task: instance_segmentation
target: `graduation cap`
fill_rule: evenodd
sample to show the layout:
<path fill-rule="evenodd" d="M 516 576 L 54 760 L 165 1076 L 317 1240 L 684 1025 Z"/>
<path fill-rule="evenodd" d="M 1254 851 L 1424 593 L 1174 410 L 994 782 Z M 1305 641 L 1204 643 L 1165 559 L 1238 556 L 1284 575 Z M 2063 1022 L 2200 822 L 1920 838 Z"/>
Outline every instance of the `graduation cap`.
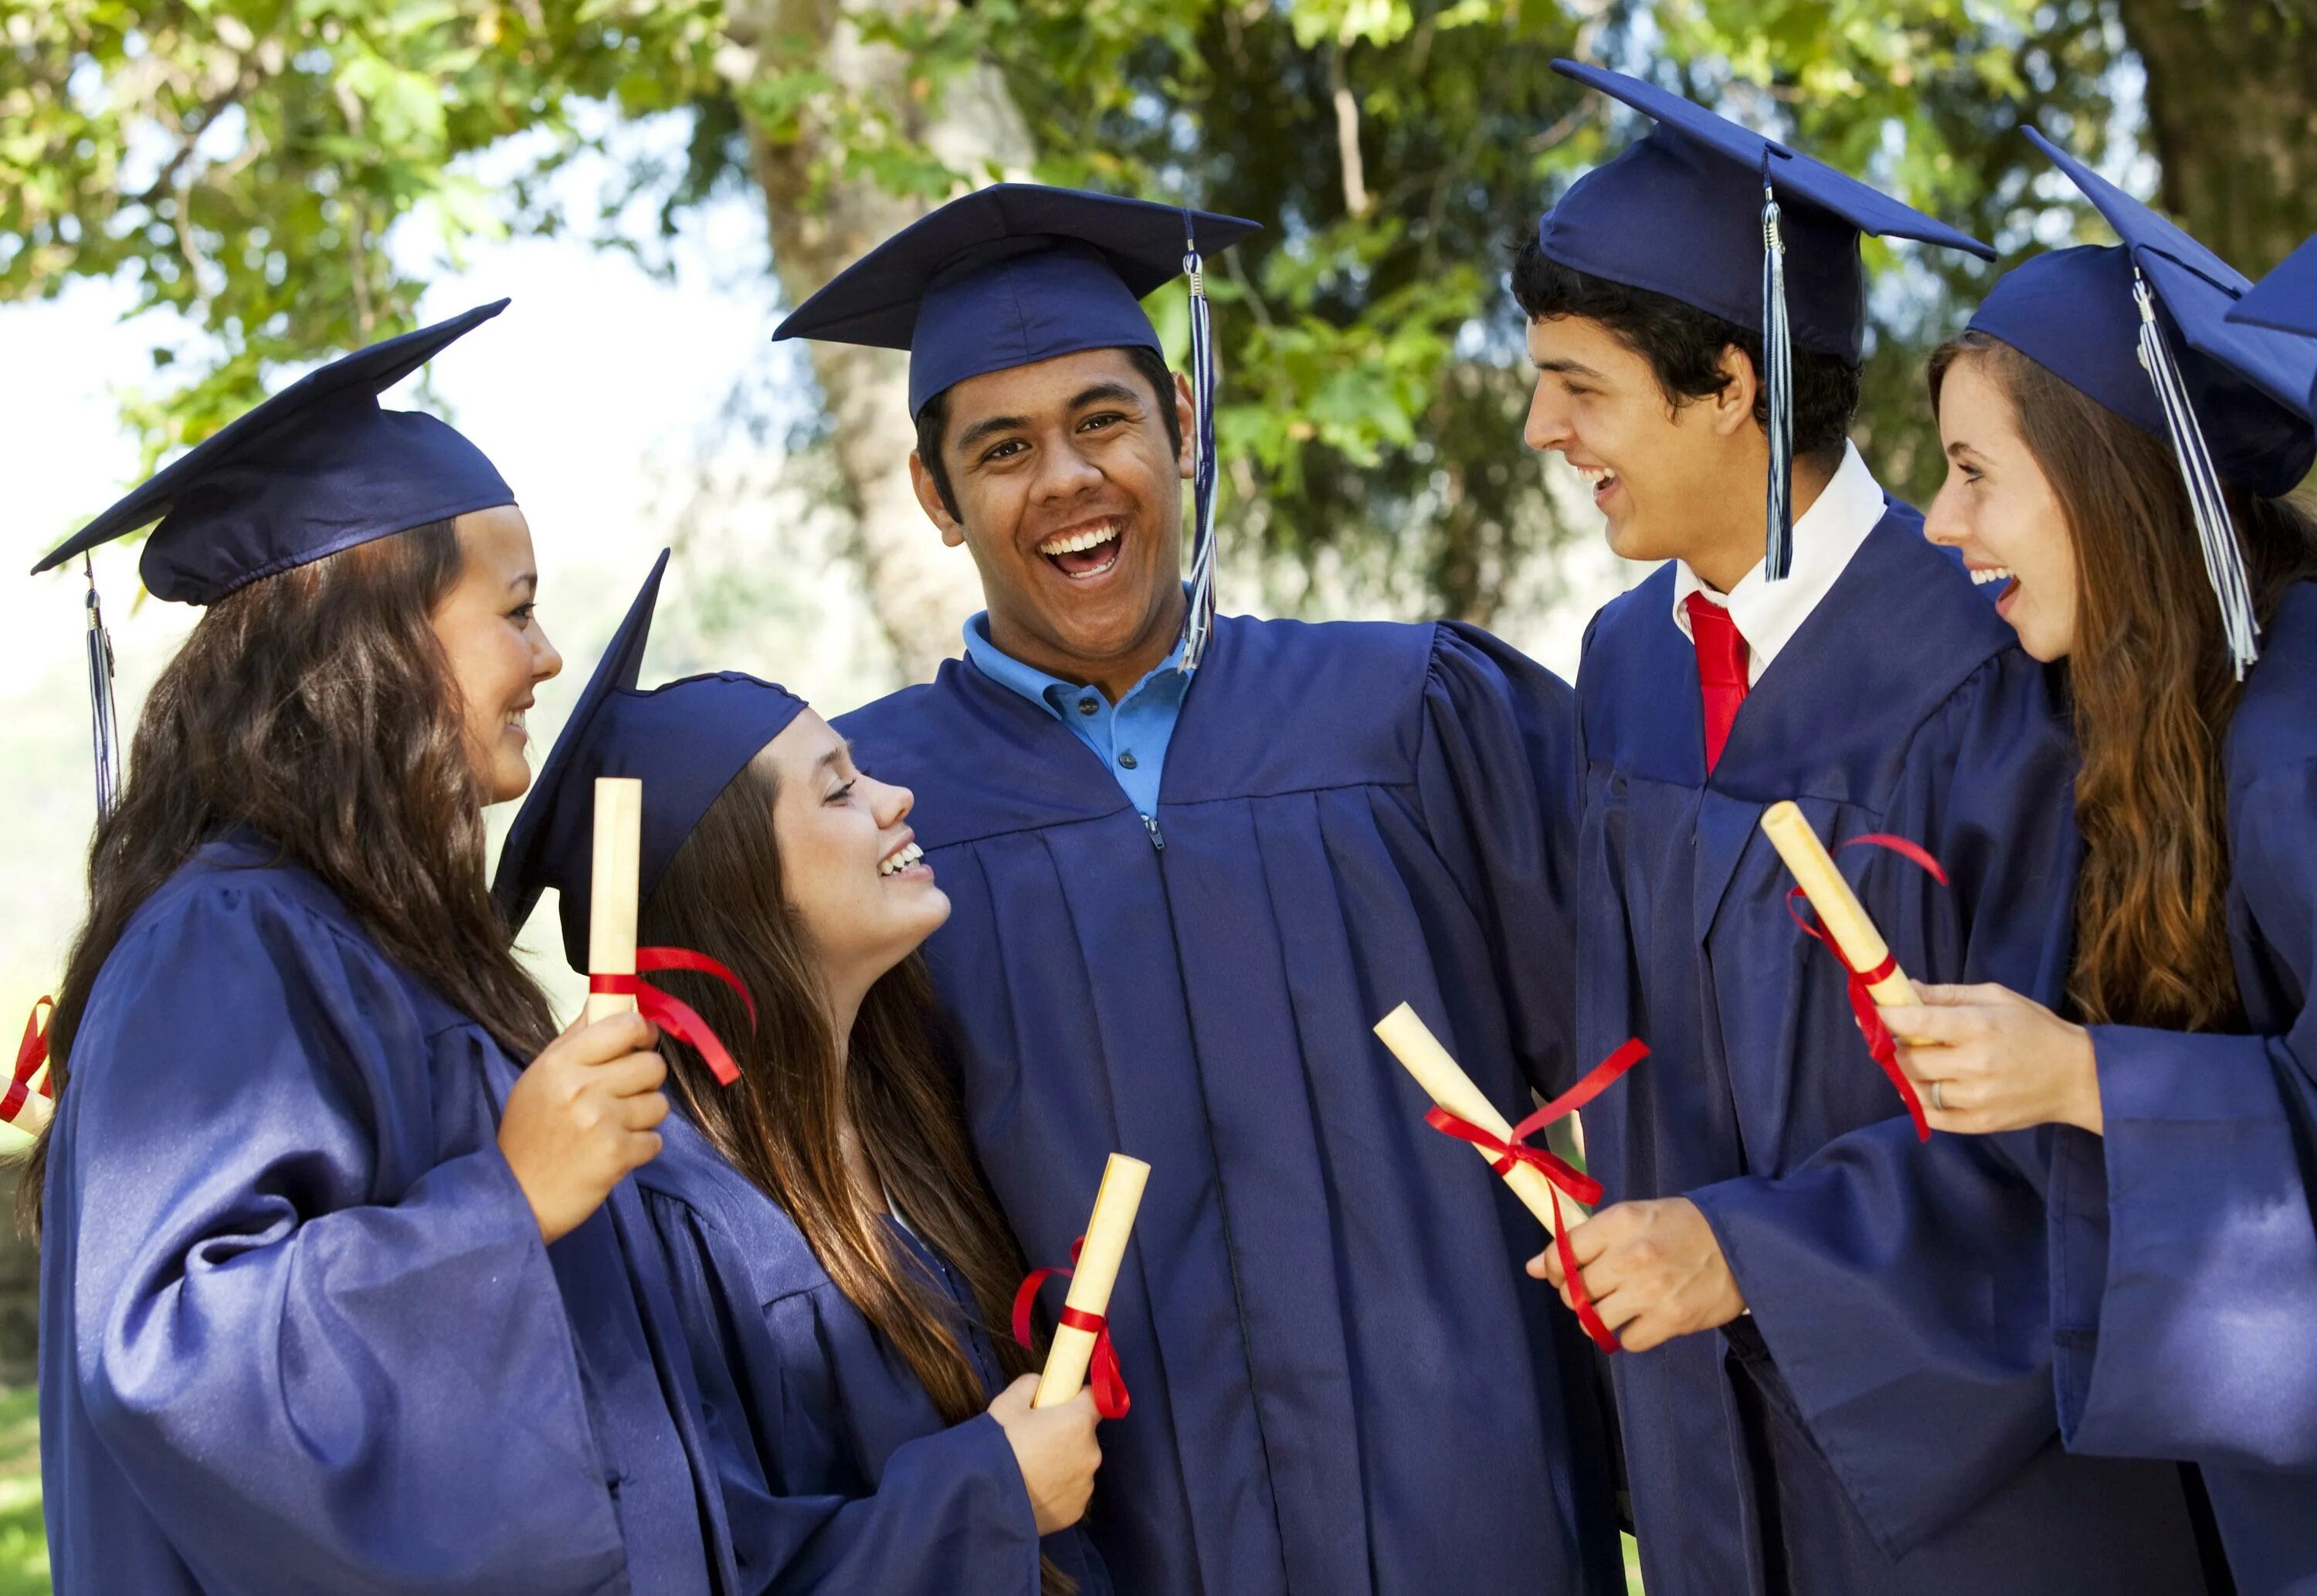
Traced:
<path fill-rule="evenodd" d="M 2212 251 L 2029 129 L 2026 135 L 2091 201 L 2124 241 L 2116 246 L 2079 246 L 2036 256 L 1999 279 L 1968 325 L 2010 345 L 2114 413 L 2170 444 L 2181 470 L 2239 676 L 2258 658 L 2257 629 L 2241 552 L 2221 485 L 2225 478 L 2264 498 L 2289 493 L 2317 459 L 2317 435 L 2304 412 L 2317 373 L 2317 346 L 2246 325 L 2231 315 L 2251 284 Z"/>
<path fill-rule="evenodd" d="M 312 371 L 199 443 L 67 539 L 32 568 L 36 575 L 158 521 L 139 560 L 144 586 L 158 599 L 205 605 L 261 578 L 383 536 L 477 510 L 513 504 L 514 495 L 483 453 L 444 422 L 425 414 L 384 410 L 376 397 L 509 303 L 504 298 L 443 322 L 373 344 Z M 104 632 L 91 566 L 87 600 L 100 812 L 109 812 L 117 791 L 118 745 L 112 714 L 110 645 Z"/>
<path fill-rule="evenodd" d="M 910 354 L 908 403 L 914 417 L 937 395 L 969 378 L 1093 349 L 1132 346 L 1164 352 L 1141 299 L 1180 272 L 1190 278 L 1193 378 L 1196 404 L 1193 596 L 1182 669 L 1195 669 L 1212 626 L 1213 611 L 1214 370 L 1211 314 L 1203 282 L 1203 259 L 1261 229 L 1242 218 L 1101 193 L 1026 183 L 999 183 L 953 200 L 908 226 L 845 269 L 784 319 L 774 334 L 905 350 Z"/>
<path fill-rule="evenodd" d="M 2241 298 L 2229 314 L 2229 320 L 2317 339 L 2317 236 L 2313 236 Z M 2304 399 L 2313 419 L 2317 419 L 2317 387 Z"/>
<path fill-rule="evenodd" d="M 1552 69 L 1639 110 L 1656 123 L 1646 136 L 1573 184 L 1539 225 L 1538 245 L 1547 258 L 1589 275 L 1667 296 L 1762 335 L 1770 452 L 1765 578 L 1783 580 L 1791 566 L 1793 417 L 1791 351 L 1794 343 L 1856 366 L 1862 356 L 1866 283 L 1858 246 L 1861 233 L 1903 237 L 1994 259 L 1990 247 L 1838 170 L 1641 79 L 1562 58 Z"/>
<path fill-rule="evenodd" d="M 594 785 L 597 777 L 638 777 L 645 783 L 640 843 L 639 896 L 646 900 L 701 818 L 752 759 L 807 705 L 783 688 L 737 672 L 695 675 L 645 691 L 636 686 L 669 552 L 663 549 L 604 653 L 509 829 L 494 878 L 492 895 L 510 932 L 520 930 L 547 887 L 558 888 L 564 949 L 570 968 L 586 970 L 593 864 Z"/>

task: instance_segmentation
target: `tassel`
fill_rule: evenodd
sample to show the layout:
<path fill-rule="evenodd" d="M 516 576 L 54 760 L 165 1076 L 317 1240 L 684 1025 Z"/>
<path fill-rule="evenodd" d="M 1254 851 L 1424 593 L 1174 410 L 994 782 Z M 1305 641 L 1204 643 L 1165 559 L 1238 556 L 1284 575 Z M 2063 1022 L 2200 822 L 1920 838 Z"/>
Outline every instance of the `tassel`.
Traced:
<path fill-rule="evenodd" d="M 1783 271 L 1784 245 L 1780 212 L 1768 175 L 1769 152 L 1763 155 L 1763 227 L 1764 252 L 1762 281 L 1764 372 L 1760 373 L 1766 388 L 1769 456 L 1766 511 L 1765 579 L 1777 582 L 1789 576 L 1793 557 L 1792 486 L 1794 436 L 1791 335 Z"/>
<path fill-rule="evenodd" d="M 97 814 L 100 821 L 110 816 L 120 798 L 121 759 L 114 693 L 115 660 L 108 631 L 103 621 L 93 570 L 93 560 L 85 555 L 85 568 L 88 584 L 85 602 L 88 682 L 92 703 L 92 729 Z"/>
<path fill-rule="evenodd" d="M 2135 263 L 2134 296 L 2140 312 L 2139 358 L 2154 387 L 2189 498 L 2208 577 L 2219 603 L 2227 643 L 2238 681 L 2259 658 L 2258 632 L 2249 586 L 2232 520 L 2180 373 L 2165 343 L 2149 287 Z"/>
<path fill-rule="evenodd" d="M 1190 286 L 1190 353 L 1195 408 L 1194 448 L 1194 537 L 1189 610 L 1179 671 L 1187 675 L 1197 669 L 1211 637 L 1214 620 L 1216 548 L 1214 529 L 1217 467 L 1213 412 L 1216 382 L 1210 302 L 1204 289 L 1202 259 L 1197 250 L 1188 210 L 1185 212 L 1186 234 L 1184 266 Z"/>

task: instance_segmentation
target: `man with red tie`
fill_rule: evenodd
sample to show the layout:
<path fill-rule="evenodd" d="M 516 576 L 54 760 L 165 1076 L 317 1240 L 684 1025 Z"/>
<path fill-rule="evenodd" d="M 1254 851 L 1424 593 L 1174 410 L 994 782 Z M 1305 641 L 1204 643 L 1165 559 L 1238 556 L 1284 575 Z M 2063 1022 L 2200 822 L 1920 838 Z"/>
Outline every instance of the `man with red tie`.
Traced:
<path fill-rule="evenodd" d="M 1769 804 L 1793 798 L 1828 843 L 1897 835 L 1941 861 L 1944 882 L 1892 850 L 1848 851 L 1844 864 L 1904 969 L 1928 981 L 1998 980 L 2060 1002 L 2075 861 L 2071 738 L 2054 688 L 1948 554 L 1925 542 L 1918 513 L 1888 498 L 1849 440 L 1865 322 L 1862 231 L 1988 254 L 1983 246 L 1837 171 L 1633 78 L 1563 63 L 1559 69 L 1653 118 L 1649 134 L 1570 188 L 1522 252 L 1512 276 L 1538 379 L 1525 438 L 1588 475 L 1619 554 L 1666 564 L 1595 618 L 1577 683 L 1582 802 L 1577 855 L 1578 1057 L 1641 1036 L 1652 1058 L 1585 1114 L 1588 1163 L 1610 1203 L 1569 1237 L 1585 1287 L 1626 1352 L 1614 1360 L 1633 1513 L 1651 1596 L 1849 1592 L 2170 1592 L 2205 1590 L 2187 1482 L 2174 1465 L 2069 1458 L 2055 1433 L 2041 1145 L 2031 1137 L 1919 1140 L 1854 1019 L 1851 975 L 1789 917 L 1789 878 L 1758 823 Z M 1550 1251 L 1530 1270 L 1567 1288 Z"/>

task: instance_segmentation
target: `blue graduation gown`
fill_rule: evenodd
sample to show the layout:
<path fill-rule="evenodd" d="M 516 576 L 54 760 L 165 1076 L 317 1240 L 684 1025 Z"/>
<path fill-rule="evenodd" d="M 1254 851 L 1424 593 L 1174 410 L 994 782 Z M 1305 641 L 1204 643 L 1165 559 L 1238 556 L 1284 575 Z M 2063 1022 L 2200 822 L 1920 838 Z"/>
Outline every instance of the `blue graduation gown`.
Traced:
<path fill-rule="evenodd" d="M 97 978 L 73 1051 L 50 1145 L 41 1265 L 40 1408 L 45 1509 L 56 1590 L 93 1594 L 565 1592 L 696 1596 L 722 1559 L 720 1510 L 708 1511 L 687 1369 L 654 1360 L 666 1300 L 629 1275 L 616 1208 L 641 1217 L 632 1186 L 550 1249 L 497 1145 L 497 1114 L 516 1069 L 485 1032 L 386 958 L 327 889 L 251 835 L 209 845 L 139 909 Z"/>
<path fill-rule="evenodd" d="M 2122 1027 L 2095 1027 L 2106 1136 L 2063 1132 L 2052 1204 L 2053 1288 L 2061 1425 L 2069 1445 L 2080 1452 L 2196 1460 L 2241 1596 L 2317 1592 L 2317 1017 L 2307 999 L 2317 965 L 2317 584 L 2291 588 L 2268 629 L 2227 736 L 2229 923 L 2233 963 L 2253 1037 L 2194 1036 Z"/>
<path fill-rule="evenodd" d="M 1538 1226 L 1471 1153 L 1422 1123 L 1427 1101 L 1369 1030 L 1398 1002 L 1410 1000 L 1494 1101 L 1517 1112 L 1534 1082 L 1568 1074 L 1570 936 L 1559 880 L 1573 802 L 1567 687 L 1486 634 L 1461 627 L 1223 620 L 1184 703 L 1149 826 L 1096 756 L 1055 718 L 964 663 L 838 721 L 869 770 L 916 789 L 912 821 L 954 909 L 926 956 L 958 1036 L 962 1090 L 975 1146 L 1031 1261 L 1065 1262 L 1113 1149 L 1154 1165 L 1109 1316 L 1134 1406 L 1104 1431 L 1105 1458 L 1087 1525 L 1121 1592 L 1142 1593 L 1564 1592 L 1622 1588 L 1593 1351 L 1554 1298 L 1518 1267 L 1540 1245 Z"/>
<path fill-rule="evenodd" d="M 788 1215 L 718 1154 L 682 1115 L 670 1116 L 662 1156 L 639 1172 L 654 1245 L 666 1268 L 702 1386 L 704 1419 L 733 1535 L 740 1589 L 787 1596 L 875 1592 L 883 1596 L 1038 1596 L 1041 1547 L 1028 1495 L 1003 1429 L 987 1414 L 948 1427 L 908 1366 L 832 1282 Z M 945 1296 L 985 1386 L 994 1396 L 1002 1378 L 968 1288 L 930 1251 L 897 1226 L 893 1236 Z M 1110 1587 L 1099 1560 L 1075 1528 L 1045 1538 L 1042 1549 L 1078 1581 L 1081 1596 L 1106 1596 Z"/>
<path fill-rule="evenodd" d="M 1952 888 L 1886 854 L 1846 855 L 1847 870 L 1906 969 L 1922 979 L 1992 981 L 2055 998 L 2065 967 L 2073 876 L 2072 740 L 2036 667 L 1948 556 L 1925 543 L 1915 513 L 1894 505 L 1745 700 L 1709 778 L 1695 651 L 1672 621 L 1669 565 L 1604 609 L 1589 630 L 1578 689 L 1585 771 L 1579 888 L 1579 1056 L 1642 1036 L 1653 1057 L 1585 1113 L 1589 1166 L 1612 1201 L 1688 1194 L 1711 1223 L 1752 1312 L 1727 1328 L 1613 1360 L 1635 1518 L 1650 1596 L 1729 1596 L 1748 1592 L 2184 1592 L 2202 1588 L 2177 1468 L 2072 1458 L 2061 1449 L 2052 1408 L 2040 1142 L 1944 1136 L 1922 1146 L 1855 1027 L 1839 966 L 1787 917 L 1788 874 L 1758 824 L 1771 802 L 1795 798 L 1823 838 L 1895 832 L 1942 860 Z"/>

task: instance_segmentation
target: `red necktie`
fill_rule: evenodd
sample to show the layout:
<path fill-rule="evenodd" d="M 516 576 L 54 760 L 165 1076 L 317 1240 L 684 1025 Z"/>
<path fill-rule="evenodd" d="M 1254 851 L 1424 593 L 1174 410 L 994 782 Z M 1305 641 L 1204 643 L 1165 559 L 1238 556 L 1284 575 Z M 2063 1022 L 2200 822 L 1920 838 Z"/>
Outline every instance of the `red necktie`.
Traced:
<path fill-rule="evenodd" d="M 1702 593 L 1693 593 L 1685 601 L 1696 655 L 1704 718 L 1705 761 L 1709 773 L 1719 760 L 1740 706 L 1748 693 L 1748 646 L 1725 607 L 1714 603 Z"/>

